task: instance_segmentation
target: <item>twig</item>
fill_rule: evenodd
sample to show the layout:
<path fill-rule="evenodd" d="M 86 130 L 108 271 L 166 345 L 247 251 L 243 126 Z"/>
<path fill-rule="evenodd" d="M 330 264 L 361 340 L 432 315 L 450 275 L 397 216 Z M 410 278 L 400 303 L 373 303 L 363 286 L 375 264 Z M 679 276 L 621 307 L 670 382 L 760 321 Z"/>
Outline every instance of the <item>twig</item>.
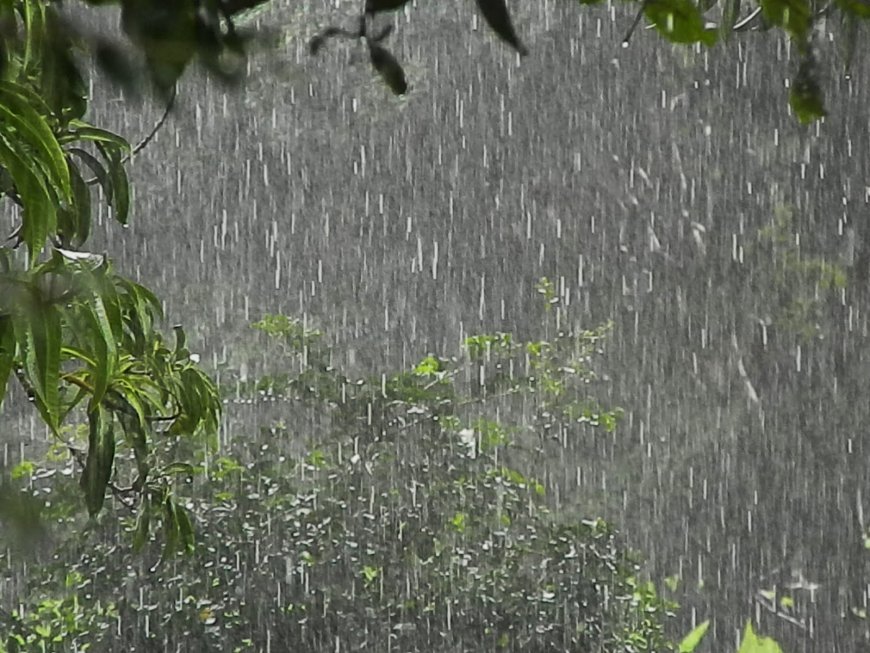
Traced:
<path fill-rule="evenodd" d="M 757 594 L 754 598 L 757 603 L 775 616 L 803 630 L 807 630 L 807 626 L 804 620 L 796 618 L 781 611 L 777 608 L 773 601 L 769 601 L 759 594 Z"/>

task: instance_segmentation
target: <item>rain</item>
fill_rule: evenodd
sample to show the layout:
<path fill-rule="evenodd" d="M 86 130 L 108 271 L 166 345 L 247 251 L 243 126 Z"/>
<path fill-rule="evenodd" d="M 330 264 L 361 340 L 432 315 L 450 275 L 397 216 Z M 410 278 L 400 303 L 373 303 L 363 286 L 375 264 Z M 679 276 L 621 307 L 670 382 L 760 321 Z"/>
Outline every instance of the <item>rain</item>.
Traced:
<path fill-rule="evenodd" d="M 238 536 L 247 546 L 235 560 L 216 556 L 207 563 L 238 580 L 228 594 L 265 614 L 309 582 L 303 552 L 281 550 L 281 525 L 259 512 L 278 482 L 258 466 L 312 455 L 305 434 L 329 431 L 326 413 L 290 399 L 279 383 L 255 385 L 257 379 L 301 372 L 308 361 L 283 359 L 273 342 L 250 326 L 267 315 L 287 315 L 329 347 L 324 364 L 354 379 L 373 376 L 387 381 L 430 357 L 460 357 L 468 337 L 509 333 L 516 343 L 552 339 L 560 331 L 613 325 L 595 346 L 594 378 L 582 381 L 601 406 L 618 409 L 615 428 L 557 427 L 530 465 L 553 511 L 576 520 L 605 519 L 643 559 L 641 575 L 679 604 L 668 631 L 676 640 L 707 618 L 712 622 L 701 651 L 735 651 L 747 620 L 789 652 L 867 650 L 870 575 L 867 434 L 868 327 L 866 315 L 870 202 L 870 69 L 864 56 L 844 75 L 833 25 L 816 27 L 828 116 L 810 126 L 800 125 L 788 109 L 789 80 L 798 66 L 783 32 L 742 32 L 716 47 L 670 45 L 642 22 L 624 45 L 635 11 L 624 4 L 508 3 L 527 56 L 521 56 L 489 30 L 471 3 L 416 2 L 373 20 L 395 26 L 386 43 L 403 66 L 409 88 L 403 97 L 390 94 L 358 40 L 332 40 L 314 57 L 308 41 L 327 25 L 353 25 L 359 2 L 275 2 L 255 19 L 268 44 L 251 54 L 244 83 L 231 87 L 193 69 L 184 76 L 168 120 L 128 166 L 134 190 L 130 226 L 122 229 L 99 202 L 92 251 L 110 253 L 116 267 L 164 300 L 167 324 L 183 323 L 192 349 L 225 392 L 219 439 L 205 466 L 229 468 L 233 450 L 253 481 L 234 505 L 191 498 L 188 507 L 219 521 L 248 505 Z M 160 119 L 164 109 L 158 98 L 130 99 L 95 72 L 89 119 L 137 143 Z M 20 392 L 4 404 L 0 454 L 4 469 L 44 451 L 50 437 Z M 141 606 L 136 623 L 121 624 L 160 646 L 163 605 L 149 604 L 149 587 L 136 581 L 158 566 L 159 553 L 136 558 L 113 579 L 124 602 Z M 253 650 L 386 650 L 353 633 L 294 648 L 266 615 Z M 0 607 L 15 609 L 27 564 L 8 550 L 0 567 Z M 462 642 L 426 649 L 426 623 L 399 620 L 390 627 L 418 650 L 463 651 Z M 396 459 L 416 460 L 426 453 L 415 440 L 421 414 L 405 413 Z M 519 399 L 496 400 L 500 417 L 524 433 L 538 416 Z M 364 446 L 338 453 L 344 465 L 360 459 L 360 501 L 378 515 L 374 480 L 366 487 Z M 473 459 L 484 428 L 469 423 L 456 430 L 456 449 Z M 495 372 L 482 364 L 455 377 L 472 394 Z M 231 618 L 204 599 L 196 607 L 205 626 Z M 429 474 L 415 468 L 396 476 L 414 494 Z M 385 582 L 376 568 L 362 567 L 358 591 Z M 300 497 L 294 510 L 318 510 L 316 498 Z M 117 527 L 112 547 L 126 548 L 124 528 Z M 89 553 L 74 545 L 63 552 L 71 560 Z M 528 372 L 528 361 L 516 359 L 517 375 Z M 171 563 L 151 573 L 173 576 Z"/>

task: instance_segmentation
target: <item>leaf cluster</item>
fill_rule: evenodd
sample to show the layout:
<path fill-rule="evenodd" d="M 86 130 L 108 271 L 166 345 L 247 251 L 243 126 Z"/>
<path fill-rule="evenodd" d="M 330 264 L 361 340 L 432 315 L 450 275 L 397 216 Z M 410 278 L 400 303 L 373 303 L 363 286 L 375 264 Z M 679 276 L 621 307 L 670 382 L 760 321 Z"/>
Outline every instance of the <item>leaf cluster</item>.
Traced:
<path fill-rule="evenodd" d="M 97 201 L 102 197 L 118 223 L 126 226 L 130 212 L 130 188 L 125 164 L 132 149 L 123 137 L 85 122 L 87 86 L 75 53 L 85 39 L 66 22 L 57 4 L 38 0 L 0 2 L 0 199 L 14 207 L 11 215 L 16 222 L 10 244 L 0 247 L 0 403 L 6 397 L 10 379 L 17 381 L 55 438 L 63 443 L 80 468 L 80 487 L 88 513 L 95 518 L 103 509 L 107 492 L 129 508 L 147 512 L 155 504 L 166 513 L 164 520 L 185 548 L 189 548 L 192 533 L 165 487 L 162 442 L 184 437 L 206 441 L 215 435 L 221 408 L 216 388 L 187 348 L 183 329 L 177 328 L 175 346 L 168 345 L 158 329 L 162 316 L 161 303 L 147 288 L 115 272 L 107 256 L 86 251 Z M 122 6 L 128 30 L 146 19 L 127 1 Z M 66 439 L 67 425 L 84 425 L 83 443 Z M 198 22 L 224 9 L 215 5 L 212 12 L 197 13 Z M 159 32 L 163 15 L 148 24 Z M 227 17 L 220 29 L 232 30 Z"/>

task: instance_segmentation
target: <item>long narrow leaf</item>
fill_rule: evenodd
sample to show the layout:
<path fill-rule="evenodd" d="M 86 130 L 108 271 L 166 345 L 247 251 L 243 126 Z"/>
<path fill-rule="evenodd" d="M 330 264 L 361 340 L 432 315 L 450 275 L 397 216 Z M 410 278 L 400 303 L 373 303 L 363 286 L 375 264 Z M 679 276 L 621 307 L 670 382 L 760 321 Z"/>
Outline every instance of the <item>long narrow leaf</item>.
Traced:
<path fill-rule="evenodd" d="M 11 373 L 16 350 L 16 343 L 13 325 L 11 316 L 0 317 L 0 405 L 2 405 L 6 390 L 8 379 Z"/>
<path fill-rule="evenodd" d="M 27 315 L 26 344 L 24 355 L 24 365 L 28 379 L 36 392 L 37 406 L 41 402 L 47 424 L 56 432 L 58 425 L 58 416 L 60 412 L 59 397 L 59 382 L 61 339 L 61 319 L 58 311 L 54 305 L 42 305 L 36 310 Z"/>
<path fill-rule="evenodd" d="M 82 473 L 80 484 L 84 492 L 86 505 L 90 516 L 94 517 L 100 512 L 104 504 L 106 489 L 111 478 L 115 453 L 115 442 L 111 419 L 104 421 L 102 410 L 98 407 L 88 413 L 89 427 L 89 446 L 85 468 Z"/>
<path fill-rule="evenodd" d="M 500 38 L 511 46 L 522 56 L 528 55 L 528 51 L 519 38 L 513 25 L 509 11 L 504 0 L 477 0 L 478 7 L 485 20 L 489 26 Z"/>
<path fill-rule="evenodd" d="M 25 25 L 26 37 L 23 67 L 26 72 L 30 68 L 39 68 L 42 50 L 42 41 L 45 31 L 44 27 L 45 19 L 45 4 L 31 0 L 24 0 L 22 13 Z"/>
<path fill-rule="evenodd" d="M 61 214 L 67 218 L 65 225 L 59 224 L 59 231 L 62 231 L 66 242 L 75 247 L 80 247 L 89 239 L 91 223 L 91 200 L 90 191 L 85 181 L 76 166 L 71 163 L 69 165 L 71 182 L 73 194 L 73 201 L 69 209 Z"/>
<path fill-rule="evenodd" d="M 129 182 L 121 152 L 117 148 L 107 146 L 104 142 L 97 141 L 96 144 L 107 164 L 109 176 L 112 182 L 113 194 L 111 205 L 114 211 L 114 217 L 122 225 L 127 224 L 129 209 Z"/>
<path fill-rule="evenodd" d="M 92 327 L 92 337 L 94 345 L 94 359 L 96 363 L 92 370 L 93 376 L 93 394 L 92 398 L 93 406 L 97 405 L 102 401 L 115 373 L 118 358 L 116 342 L 102 298 L 98 293 L 94 292 L 87 310 L 87 314 Z"/>
<path fill-rule="evenodd" d="M 174 512 L 177 525 L 180 542 L 185 553 L 192 553 L 195 549 L 195 536 L 192 524 L 186 510 L 183 507 L 176 504 Z"/>
<path fill-rule="evenodd" d="M 114 133 L 104 129 L 98 128 L 78 120 L 74 120 L 69 123 L 70 132 L 59 139 L 62 143 L 66 143 L 76 141 L 89 141 L 106 145 L 113 147 L 123 154 L 129 154 L 132 150 L 131 146 L 127 140 L 120 136 Z"/>
<path fill-rule="evenodd" d="M 100 160 L 85 150 L 80 148 L 69 148 L 68 153 L 74 155 L 82 161 L 91 171 L 102 188 L 108 202 L 111 203 L 113 196 L 113 188 L 112 181 L 105 167 Z M 92 179 L 89 183 L 93 183 Z"/>
<path fill-rule="evenodd" d="M 41 155 L 39 159 L 52 184 L 58 191 L 59 198 L 66 203 L 71 199 L 71 187 L 67 165 L 63 152 L 47 121 L 35 108 L 32 96 L 22 87 L 11 82 L 0 81 L 0 125 L 5 124 L 7 129 L 14 129 L 18 138 L 22 138 Z"/>
<path fill-rule="evenodd" d="M 21 238 L 27 246 L 31 262 L 35 261 L 37 256 L 43 249 L 48 235 L 56 230 L 57 218 L 54 198 L 50 195 L 38 167 L 11 147 L 0 134 L 0 163 L 6 168 L 13 180 L 24 207 L 21 229 Z"/>
<path fill-rule="evenodd" d="M 140 551 L 148 540 L 150 528 L 150 521 L 151 509 L 150 505 L 147 501 L 142 504 L 135 526 L 132 545 L 134 552 Z"/>

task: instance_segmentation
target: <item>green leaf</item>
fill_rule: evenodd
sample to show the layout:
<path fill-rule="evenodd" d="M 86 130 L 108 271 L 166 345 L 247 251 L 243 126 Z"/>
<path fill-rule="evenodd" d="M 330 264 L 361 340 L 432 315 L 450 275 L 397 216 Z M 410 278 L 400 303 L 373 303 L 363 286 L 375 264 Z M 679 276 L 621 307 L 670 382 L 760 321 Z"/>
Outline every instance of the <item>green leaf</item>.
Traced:
<path fill-rule="evenodd" d="M 73 196 L 73 201 L 70 207 L 62 211 L 59 216 L 58 232 L 63 236 L 63 241 L 75 247 L 80 247 L 86 242 L 90 234 L 91 218 L 91 200 L 90 191 L 85 181 L 82 177 L 77 167 L 70 162 L 69 167 Z"/>
<path fill-rule="evenodd" d="M 66 143 L 76 141 L 88 141 L 102 144 L 125 154 L 130 154 L 132 150 L 131 146 L 127 140 L 120 136 L 110 131 L 99 128 L 78 120 L 72 120 L 69 124 L 70 131 L 58 140 L 62 143 Z"/>
<path fill-rule="evenodd" d="M 764 17 L 769 23 L 782 28 L 788 32 L 802 44 L 808 35 L 811 23 L 812 13 L 809 0 L 758 0 Z"/>
<path fill-rule="evenodd" d="M 68 153 L 73 154 L 84 162 L 94 175 L 102 188 L 107 199 L 110 203 L 113 196 L 113 189 L 112 182 L 105 167 L 103 165 L 101 161 L 87 151 L 80 148 L 69 148 Z"/>
<path fill-rule="evenodd" d="M 14 83 L 0 80 L 0 125 L 7 138 L 16 137 L 21 139 L 40 154 L 38 160 L 53 187 L 58 191 L 58 198 L 67 203 L 71 198 L 71 188 L 68 169 L 64 154 L 47 121 L 36 108 L 41 108 L 45 113 L 49 112 L 39 97 L 24 87 Z"/>
<path fill-rule="evenodd" d="M 84 492 L 86 505 L 90 516 L 94 517 L 100 512 L 104 504 L 105 492 L 111 478 L 115 453 L 115 442 L 113 425 L 110 417 L 108 421 L 103 420 L 102 408 L 98 406 L 88 414 L 89 438 L 89 445 L 86 463 L 80 480 L 80 484 Z"/>
<path fill-rule="evenodd" d="M 178 550 L 179 536 L 179 528 L 178 521 L 176 517 L 176 507 L 171 497 L 167 497 L 163 505 L 163 509 L 164 513 L 163 518 L 164 534 L 165 534 L 163 551 L 161 557 L 162 561 L 166 561 Z"/>
<path fill-rule="evenodd" d="M 36 68 L 40 66 L 41 53 L 43 49 L 42 43 L 45 32 L 45 4 L 38 2 L 24 1 L 22 16 L 24 18 L 26 38 L 23 67 L 26 71 L 31 68 Z"/>
<path fill-rule="evenodd" d="M 688 635 L 686 635 L 680 643 L 678 649 L 679 653 L 693 653 L 705 636 L 710 624 L 709 620 L 706 620 L 693 629 Z"/>
<path fill-rule="evenodd" d="M 751 622 L 747 622 L 744 633 L 743 639 L 737 653 L 782 653 L 782 650 L 773 638 L 761 637 L 755 634 Z"/>
<path fill-rule="evenodd" d="M 435 376 L 441 369 L 441 363 L 437 357 L 430 355 L 425 358 L 413 368 L 414 374 L 421 376 Z"/>
<path fill-rule="evenodd" d="M 672 42 L 685 44 L 700 43 L 710 46 L 715 45 L 717 38 L 717 33 L 715 29 L 707 28 L 703 15 L 692 0 L 651 0 L 646 3 L 645 14 L 663 36 Z"/>
<path fill-rule="evenodd" d="M 11 316 L 2 316 L 0 319 L 0 405 L 2 405 L 6 390 L 9 377 L 13 366 L 16 350 L 16 343 L 14 330 Z"/>
<path fill-rule="evenodd" d="M 187 349 L 187 338 L 183 328 L 181 325 L 175 325 L 173 329 L 175 336 L 175 344 L 174 353 L 177 358 L 183 359 L 188 357 L 189 353 Z"/>
<path fill-rule="evenodd" d="M 25 340 L 24 365 L 28 380 L 32 385 L 36 394 L 35 398 L 37 406 L 49 427 L 56 433 L 58 426 L 58 416 L 60 412 L 59 397 L 59 382 L 61 339 L 61 318 L 56 308 L 51 305 L 42 305 L 28 315 L 24 336 Z"/>
<path fill-rule="evenodd" d="M 118 354 L 114 335 L 103 300 L 99 293 L 93 292 L 89 303 L 86 308 L 86 314 L 91 324 L 95 355 L 94 360 L 96 364 L 93 369 L 93 392 L 91 409 L 98 405 L 103 399 L 117 368 Z"/>
<path fill-rule="evenodd" d="M 803 124 L 809 124 L 825 116 L 824 100 L 823 93 L 815 76 L 814 69 L 811 57 L 807 56 L 801 62 L 797 76 L 793 81 L 789 99 L 790 105 L 798 120 Z"/>
<path fill-rule="evenodd" d="M 195 470 L 194 466 L 188 463 L 178 462 L 177 461 L 168 464 L 161 469 L 161 474 L 166 475 L 180 474 L 187 475 L 193 474 Z"/>
<path fill-rule="evenodd" d="M 28 248 L 31 264 L 35 263 L 37 255 L 44 249 L 46 238 L 56 230 L 57 218 L 54 199 L 51 195 L 39 168 L 29 157 L 23 157 L 14 149 L 9 144 L 0 132 L 0 165 L 6 168 L 13 180 L 24 207 L 21 236 Z"/>
<path fill-rule="evenodd" d="M 195 536 L 193 527 L 187 512 L 183 507 L 176 504 L 174 511 L 181 545 L 186 553 L 193 553 L 195 549 Z"/>
<path fill-rule="evenodd" d="M 136 522 L 132 543 L 132 547 L 135 552 L 140 551 L 148 540 L 150 528 L 150 515 L 151 507 L 147 501 L 142 503 Z"/>
<path fill-rule="evenodd" d="M 122 225 L 127 224 L 129 209 L 129 182 L 121 152 L 117 147 L 110 147 L 101 141 L 96 141 L 96 145 L 108 164 L 108 173 L 114 190 L 110 204 L 114 210 L 114 218 Z"/>
<path fill-rule="evenodd" d="M 192 553 L 195 549 L 195 536 L 192 524 L 186 510 L 180 506 L 169 495 L 164 502 L 164 519 L 165 541 L 162 559 L 166 560 L 173 554 L 180 550 L 186 553 Z"/>
<path fill-rule="evenodd" d="M 870 3 L 866 2 L 866 0 L 837 0 L 837 4 L 843 12 L 862 18 L 866 19 L 870 18 Z"/>

